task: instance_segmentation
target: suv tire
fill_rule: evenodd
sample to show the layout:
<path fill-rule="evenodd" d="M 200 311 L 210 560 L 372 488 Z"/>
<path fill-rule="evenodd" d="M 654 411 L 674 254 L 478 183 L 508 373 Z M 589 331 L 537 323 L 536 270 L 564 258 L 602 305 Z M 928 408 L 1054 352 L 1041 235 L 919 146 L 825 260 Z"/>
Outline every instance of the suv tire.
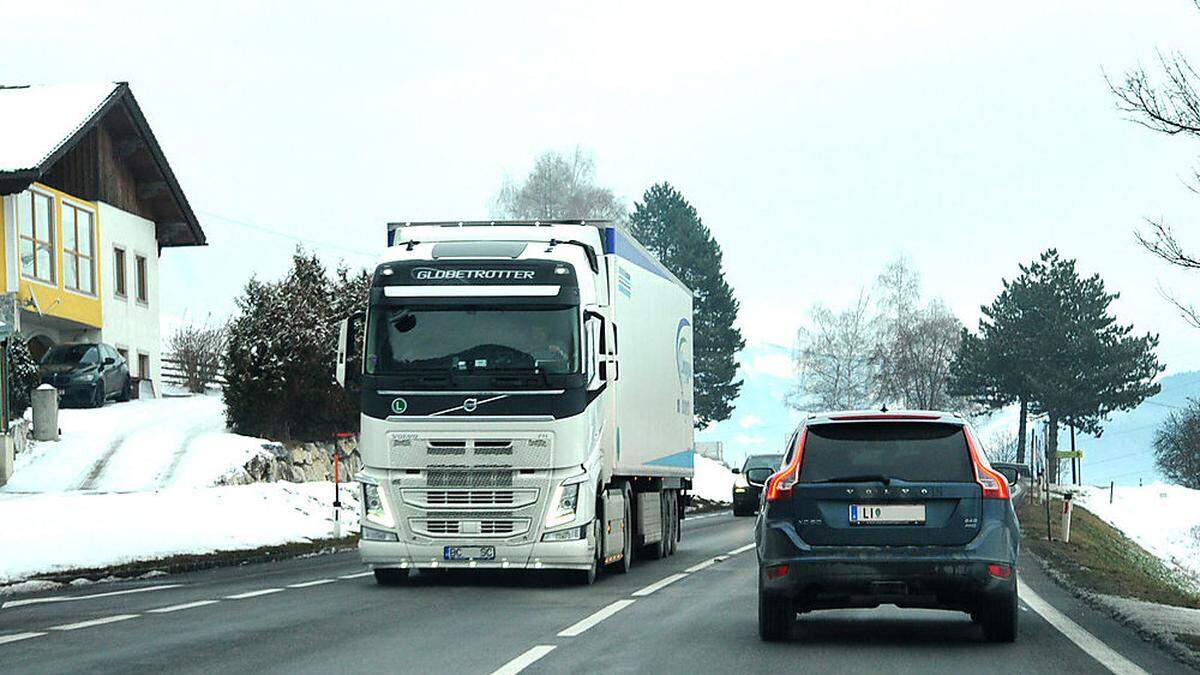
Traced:
<path fill-rule="evenodd" d="M 771 642 L 783 641 L 789 638 L 796 620 L 796 612 L 790 599 L 766 595 L 761 589 L 761 578 L 758 599 L 758 619 L 760 640 Z"/>
<path fill-rule="evenodd" d="M 1017 591 L 1014 583 L 1012 590 L 1004 595 L 990 600 L 987 607 L 979 611 L 980 621 L 985 639 L 990 642 L 1011 643 L 1015 641 L 1017 629 L 1018 613 Z"/>

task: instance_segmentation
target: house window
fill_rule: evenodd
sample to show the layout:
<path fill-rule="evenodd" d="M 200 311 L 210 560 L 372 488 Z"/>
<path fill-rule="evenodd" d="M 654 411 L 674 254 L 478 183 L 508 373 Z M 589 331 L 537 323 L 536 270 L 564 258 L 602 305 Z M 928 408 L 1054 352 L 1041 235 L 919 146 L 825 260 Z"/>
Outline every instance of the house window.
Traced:
<path fill-rule="evenodd" d="M 118 247 L 114 247 L 114 292 L 116 297 L 123 299 L 127 297 L 127 284 L 126 251 L 122 248 Z"/>
<path fill-rule="evenodd" d="M 19 251 L 22 275 L 28 278 L 49 283 L 55 282 L 54 247 L 53 196 L 30 190 L 17 195 L 17 216 L 19 236 Z"/>
<path fill-rule="evenodd" d="M 138 353 L 138 377 L 143 380 L 151 380 L 150 365 L 150 358 L 148 354 L 142 353 Z"/>
<path fill-rule="evenodd" d="M 68 289 L 87 294 L 95 294 L 94 218 L 92 212 L 69 203 L 64 200 L 62 206 L 63 264 L 64 286 Z"/>
<path fill-rule="evenodd" d="M 138 254 L 135 258 L 135 272 L 136 298 L 139 303 L 148 304 L 147 258 Z"/>

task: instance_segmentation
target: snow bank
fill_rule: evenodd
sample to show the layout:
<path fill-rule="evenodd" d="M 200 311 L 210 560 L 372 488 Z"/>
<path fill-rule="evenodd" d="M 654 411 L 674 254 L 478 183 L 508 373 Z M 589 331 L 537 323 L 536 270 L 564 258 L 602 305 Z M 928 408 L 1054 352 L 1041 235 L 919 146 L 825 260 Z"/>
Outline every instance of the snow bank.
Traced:
<path fill-rule="evenodd" d="M 729 503 L 732 498 L 732 488 L 736 477 L 728 467 L 721 463 L 703 456 L 695 455 L 694 473 L 692 493 L 707 500 Z"/>
<path fill-rule="evenodd" d="M 16 458 L 14 477 L 0 492 L 50 492 L 76 490 L 133 491 L 153 490 L 168 487 L 196 487 L 211 486 L 241 471 L 241 467 L 256 455 L 271 455 L 264 447 L 266 440 L 233 434 L 226 431 L 225 408 L 219 397 L 189 396 L 111 404 L 99 409 L 65 409 L 60 411 L 61 440 L 54 442 L 38 442 Z"/>
<path fill-rule="evenodd" d="M 1109 504 L 1109 489 L 1105 488 L 1088 486 L 1077 496 L 1078 502 L 1089 511 L 1112 525 L 1141 546 L 1174 567 L 1181 569 L 1195 579 L 1200 579 L 1200 491 L 1161 482 L 1139 487 L 1115 487 L 1113 504 Z"/>
<path fill-rule="evenodd" d="M 0 493 L 0 522 L 16 525 L 4 529 L 3 553 L 0 557 L 0 584 L 16 582 L 35 575 L 77 569 L 104 567 L 183 554 L 201 554 L 309 541 L 333 536 L 333 486 L 331 482 L 278 483 L 123 493 L 60 492 L 17 495 Z M 340 519 L 343 536 L 357 530 L 358 491 L 356 483 L 342 484 Z"/>

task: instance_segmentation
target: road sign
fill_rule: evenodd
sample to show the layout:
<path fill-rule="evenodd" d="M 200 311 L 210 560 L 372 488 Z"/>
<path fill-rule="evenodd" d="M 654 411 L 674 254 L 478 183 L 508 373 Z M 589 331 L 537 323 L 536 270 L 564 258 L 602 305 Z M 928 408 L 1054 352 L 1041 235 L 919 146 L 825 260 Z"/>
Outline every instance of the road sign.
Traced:
<path fill-rule="evenodd" d="M 1082 460 L 1084 456 L 1083 450 L 1077 450 L 1073 451 L 1058 451 L 1056 456 L 1060 459 L 1078 459 Z"/>
<path fill-rule="evenodd" d="M 0 340 L 4 340 L 10 337 L 16 332 L 17 312 L 17 301 L 15 293 L 5 293 L 0 295 Z"/>

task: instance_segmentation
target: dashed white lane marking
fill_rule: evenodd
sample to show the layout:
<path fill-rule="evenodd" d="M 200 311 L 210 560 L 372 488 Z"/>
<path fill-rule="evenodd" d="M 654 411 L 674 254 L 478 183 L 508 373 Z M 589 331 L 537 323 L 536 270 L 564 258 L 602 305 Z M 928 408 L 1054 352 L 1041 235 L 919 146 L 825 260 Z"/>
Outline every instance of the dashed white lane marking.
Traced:
<path fill-rule="evenodd" d="M 335 583 L 337 579 L 320 579 L 311 581 L 296 583 L 288 585 L 287 588 L 292 588 L 294 589 L 311 587 L 331 583 Z"/>
<path fill-rule="evenodd" d="M 740 554 L 741 553 L 755 548 L 756 544 L 752 542 L 743 546 L 739 547 L 728 552 L 727 555 L 731 556 Z"/>
<path fill-rule="evenodd" d="M 574 637 L 579 635 L 625 608 L 635 602 L 633 599 L 623 599 L 614 602 L 558 633 L 558 637 Z"/>
<path fill-rule="evenodd" d="M 24 632 L 26 633 L 21 633 L 6 635 L 0 635 L 0 644 L 5 644 L 47 635 L 43 632 Z"/>
<path fill-rule="evenodd" d="M 731 512 L 728 511 L 722 511 L 720 512 L 696 516 L 691 516 L 685 517 L 685 522 L 688 521 L 700 520 L 722 516 L 727 515 Z"/>
<path fill-rule="evenodd" d="M 555 649 L 556 645 L 539 645 L 533 647 L 494 671 L 492 675 L 514 675 L 520 672 Z"/>
<path fill-rule="evenodd" d="M 373 575 L 375 573 L 372 571 L 368 571 L 364 572 L 339 576 L 338 579 L 348 580 L 355 579 L 359 578 Z"/>
<path fill-rule="evenodd" d="M 281 592 L 285 589 L 282 588 L 268 588 L 227 596 L 225 596 L 225 599 L 235 600 L 246 599 Z"/>
<path fill-rule="evenodd" d="M 73 601 L 116 596 L 177 588 L 184 584 L 169 584 L 130 589 L 93 594 L 78 596 L 55 596 L 6 601 L 0 605 L 0 609 L 5 609 L 28 605 Z"/>
<path fill-rule="evenodd" d="M 48 630 L 68 631 L 86 628 L 101 625 L 123 621 L 135 618 L 140 614 L 125 614 L 123 615 L 116 615 L 90 620 L 75 623 L 53 626 Z"/>
<path fill-rule="evenodd" d="M 1117 652 L 1094 636 L 1040 597 L 1023 582 L 1018 581 L 1018 595 L 1027 605 L 1099 663 L 1116 675 L 1146 675 L 1146 671 Z"/>
<path fill-rule="evenodd" d="M 687 577 L 688 573 L 675 573 L 643 588 L 630 594 L 634 597 L 642 597 L 647 596 L 675 582 Z"/>
<path fill-rule="evenodd" d="M 218 600 L 200 600 L 186 603 L 147 610 L 148 613 L 168 613 L 215 604 L 219 602 Z"/>
<path fill-rule="evenodd" d="M 719 555 L 704 561 L 683 570 L 688 573 L 694 573 L 702 570 L 716 563 L 722 562 L 728 558 L 728 555 Z"/>

